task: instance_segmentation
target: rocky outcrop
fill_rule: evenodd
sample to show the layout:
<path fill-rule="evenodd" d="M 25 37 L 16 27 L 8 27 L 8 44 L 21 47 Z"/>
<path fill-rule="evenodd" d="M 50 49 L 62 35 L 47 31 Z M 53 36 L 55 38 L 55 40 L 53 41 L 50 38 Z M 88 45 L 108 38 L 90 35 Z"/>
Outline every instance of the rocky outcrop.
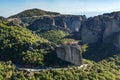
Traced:
<path fill-rule="evenodd" d="M 2 20 L 7 21 L 5 20 L 7 19 L 2 16 L 0 16 L 0 20 Z"/>
<path fill-rule="evenodd" d="M 81 31 L 80 29 L 81 37 L 82 41 L 86 43 L 93 43 L 101 41 L 99 42 L 101 42 L 113 44 L 120 49 L 120 39 L 119 41 L 120 37 L 120 16 L 119 12 L 115 12 L 115 13 L 106 14 L 93 17 L 94 18 L 88 18 L 84 23 L 82 26 Z"/>
<path fill-rule="evenodd" d="M 120 49 L 120 15 L 117 14 L 119 13 L 114 14 L 115 13 L 111 13 L 115 15 L 109 16 L 109 20 L 106 24 L 106 26 L 103 36 L 103 42 L 107 43 L 111 43 L 116 46 L 116 47 Z"/>
<path fill-rule="evenodd" d="M 83 23 L 80 33 L 81 31 L 81 37 L 83 42 L 88 43 L 94 43 L 100 41 L 102 41 L 103 33 L 104 33 L 106 20 L 105 17 L 101 16 L 95 16 L 97 17 L 89 18 Z"/>
<path fill-rule="evenodd" d="M 59 45 L 61 46 L 57 47 L 56 50 L 58 58 L 62 59 L 63 60 L 71 63 L 78 66 L 82 64 L 82 56 L 80 48 L 82 48 L 78 45 L 75 45 L 71 44 L 73 45 L 67 44 L 63 45 Z"/>
<path fill-rule="evenodd" d="M 16 18 L 11 18 L 6 20 L 9 22 L 8 26 L 21 26 L 22 23 L 20 19 Z"/>
<path fill-rule="evenodd" d="M 45 30 L 58 29 L 67 30 L 72 32 L 76 32 L 77 31 L 78 32 L 80 28 L 83 21 L 87 19 L 86 18 L 85 16 L 81 16 L 69 15 L 56 15 L 52 16 L 48 15 L 46 16 L 42 16 L 38 19 L 33 22 L 30 26 L 28 26 L 29 29 L 34 30 L 41 29 Z"/>

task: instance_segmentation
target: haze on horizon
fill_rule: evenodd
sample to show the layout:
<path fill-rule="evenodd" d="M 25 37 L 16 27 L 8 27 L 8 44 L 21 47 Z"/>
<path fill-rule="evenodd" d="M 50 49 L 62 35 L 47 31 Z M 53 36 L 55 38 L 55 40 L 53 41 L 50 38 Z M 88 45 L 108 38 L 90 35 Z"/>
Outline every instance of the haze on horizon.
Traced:
<path fill-rule="evenodd" d="M 115 11 L 120 11 L 120 0 L 1 0 L 0 3 L 0 16 L 9 17 L 7 16 L 13 15 L 25 10 L 29 9 L 36 8 L 48 11 L 52 11 L 61 13 L 62 14 L 68 14 L 81 15 L 85 15 L 89 17 L 90 16 L 94 16 L 100 14 L 107 13 Z"/>

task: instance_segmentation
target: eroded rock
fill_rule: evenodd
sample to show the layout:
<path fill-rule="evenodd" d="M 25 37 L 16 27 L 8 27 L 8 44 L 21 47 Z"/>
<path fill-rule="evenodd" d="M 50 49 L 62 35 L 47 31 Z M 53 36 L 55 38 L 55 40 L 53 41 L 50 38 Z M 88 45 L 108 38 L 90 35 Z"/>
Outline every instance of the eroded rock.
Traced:
<path fill-rule="evenodd" d="M 63 60 L 71 63 L 78 66 L 81 65 L 82 65 L 82 60 L 81 47 L 79 45 L 75 44 L 62 44 L 64 45 L 59 45 L 61 46 L 57 47 L 56 50 L 58 58 L 62 59 Z"/>
<path fill-rule="evenodd" d="M 119 12 L 113 12 L 115 13 L 111 13 L 97 16 L 90 18 L 87 19 L 82 26 L 81 30 L 80 31 L 82 41 L 86 43 L 90 43 L 101 42 L 109 44 L 113 44 L 114 45 L 118 48 L 120 49 L 120 39 L 119 41 L 120 37 L 120 16 Z"/>
<path fill-rule="evenodd" d="M 28 26 L 29 29 L 34 30 L 40 29 L 47 30 L 57 29 L 66 30 L 73 32 L 78 32 L 81 27 L 82 20 L 83 21 L 87 18 L 85 16 L 81 16 L 69 15 L 57 15 L 55 16 L 42 16 L 38 19 L 33 22 L 30 26 Z"/>

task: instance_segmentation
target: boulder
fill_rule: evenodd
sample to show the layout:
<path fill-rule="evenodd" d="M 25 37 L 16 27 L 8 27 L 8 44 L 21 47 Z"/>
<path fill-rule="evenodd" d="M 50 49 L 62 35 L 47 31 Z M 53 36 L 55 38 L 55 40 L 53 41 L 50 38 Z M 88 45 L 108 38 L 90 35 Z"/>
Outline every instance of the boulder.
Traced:
<path fill-rule="evenodd" d="M 69 44 L 63 44 L 65 45 L 61 45 L 56 48 L 56 52 L 59 59 L 60 58 L 62 60 L 69 62 L 77 66 L 82 65 L 82 60 L 81 47 L 79 45 Z"/>

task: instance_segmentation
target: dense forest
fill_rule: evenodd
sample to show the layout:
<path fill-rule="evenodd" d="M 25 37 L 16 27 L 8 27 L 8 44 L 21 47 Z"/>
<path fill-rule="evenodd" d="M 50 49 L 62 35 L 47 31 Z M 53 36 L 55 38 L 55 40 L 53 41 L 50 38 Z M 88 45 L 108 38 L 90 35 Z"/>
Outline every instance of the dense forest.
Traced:
<path fill-rule="evenodd" d="M 120 57 L 119 50 L 114 46 L 115 45 L 102 43 L 100 42 L 92 44 L 88 44 L 82 43 L 80 39 L 76 39 L 73 35 L 66 31 L 61 30 L 57 29 L 46 31 L 37 30 L 35 31 L 30 30 L 25 27 L 20 26 L 10 25 L 10 22 L 5 19 L 0 19 L 0 80 L 120 80 Z M 77 68 L 71 64 L 67 62 L 60 60 L 62 59 L 57 58 L 57 55 L 55 51 L 55 47 L 65 41 L 70 41 L 68 42 L 74 41 L 78 41 L 80 46 L 81 45 L 83 49 L 85 46 L 85 50 L 82 54 L 83 58 L 83 64 L 88 64 L 88 66 L 87 67 Z M 48 67 L 53 67 L 57 66 L 62 67 L 66 67 L 69 69 L 65 70 L 64 69 L 60 70 L 53 70 L 52 68 L 48 70 L 42 70 L 37 72 L 27 71 L 18 71 L 16 65 L 21 65 L 25 67 L 27 67 L 26 66 L 31 68 L 38 67 L 43 67 L 47 66 Z M 59 14 L 57 13 L 45 12 L 39 11 L 39 13 L 35 14 L 33 13 L 36 13 L 36 8 L 32 13 L 31 10 L 26 11 L 21 14 L 16 15 L 11 17 L 29 17 L 38 15 L 49 14 Z"/>

